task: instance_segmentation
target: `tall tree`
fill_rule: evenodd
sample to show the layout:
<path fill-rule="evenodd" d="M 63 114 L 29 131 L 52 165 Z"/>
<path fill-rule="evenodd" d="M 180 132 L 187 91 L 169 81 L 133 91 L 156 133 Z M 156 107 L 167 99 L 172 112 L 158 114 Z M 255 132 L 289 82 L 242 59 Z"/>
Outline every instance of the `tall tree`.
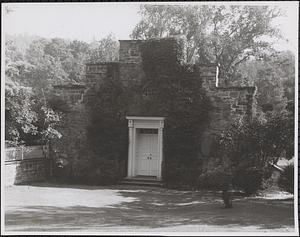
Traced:
<path fill-rule="evenodd" d="M 109 34 L 109 35 L 98 41 L 94 41 L 90 44 L 89 57 L 88 59 L 90 63 L 91 62 L 95 63 L 99 62 L 116 61 L 118 58 L 118 52 L 119 46 L 118 42 L 112 34 Z"/>
<path fill-rule="evenodd" d="M 267 37 L 271 38 L 280 36 L 279 31 L 271 24 L 273 19 L 277 17 L 281 14 L 278 9 L 267 6 L 208 6 L 204 5 L 200 6 L 153 5 L 142 5 L 140 11 L 142 19 L 133 30 L 131 37 L 135 39 L 143 39 L 176 35 L 183 35 L 187 38 L 188 58 L 188 62 L 196 61 L 200 63 L 211 63 L 220 64 L 221 71 L 226 80 L 234 74 L 237 66 L 252 56 L 256 56 L 269 49 L 271 45 L 269 40 L 266 40 Z"/>
<path fill-rule="evenodd" d="M 295 65 L 295 57 L 291 51 L 285 51 L 281 52 L 277 52 L 260 59 L 261 60 L 255 59 L 251 60 L 239 66 L 237 70 L 239 73 L 239 77 L 242 78 L 243 82 L 248 85 L 253 85 L 257 86 L 258 90 L 257 95 L 258 103 L 259 107 L 266 111 L 273 110 L 278 112 L 285 108 L 288 101 L 294 101 Z"/>

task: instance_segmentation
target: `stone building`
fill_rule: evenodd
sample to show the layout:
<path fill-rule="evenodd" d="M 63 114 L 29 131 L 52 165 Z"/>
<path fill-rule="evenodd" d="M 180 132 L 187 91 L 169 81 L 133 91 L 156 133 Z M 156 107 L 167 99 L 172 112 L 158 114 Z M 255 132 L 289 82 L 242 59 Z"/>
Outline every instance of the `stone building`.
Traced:
<path fill-rule="evenodd" d="M 121 83 L 125 85 L 130 82 L 139 83 L 144 76 L 140 46 L 145 41 L 137 40 L 120 40 L 119 58 L 119 62 L 108 62 L 93 64 L 86 64 L 86 75 L 84 84 L 77 84 L 59 85 L 55 86 L 55 93 L 60 96 L 71 105 L 71 110 L 65 118 L 62 127 L 63 134 L 65 138 L 55 145 L 55 149 L 64 156 L 71 158 L 71 164 L 79 164 L 84 154 L 86 144 L 86 125 L 89 121 L 84 101 L 93 99 L 92 88 L 99 88 L 105 79 L 117 79 Z M 214 137 L 236 118 L 240 116 L 250 118 L 255 112 L 255 87 L 231 87 L 219 86 L 222 84 L 221 80 L 218 76 L 218 66 L 214 65 L 204 66 L 199 64 L 200 78 L 202 81 L 202 86 L 206 91 L 214 106 L 214 110 L 210 113 L 210 124 L 203 133 L 201 144 L 201 157 L 208 162 L 205 163 L 209 166 L 209 158 Z M 129 178 L 140 176 L 146 176 L 153 177 L 158 180 L 161 180 L 163 176 L 162 165 L 164 159 L 163 148 L 163 140 L 165 117 L 160 117 L 155 114 L 146 117 L 136 114 L 125 117 L 128 121 L 128 158 L 127 162 L 117 165 L 116 172 L 120 172 L 122 176 Z M 80 172 L 81 165 L 75 165 L 73 172 Z M 79 141 L 75 142 L 74 137 L 80 137 Z"/>

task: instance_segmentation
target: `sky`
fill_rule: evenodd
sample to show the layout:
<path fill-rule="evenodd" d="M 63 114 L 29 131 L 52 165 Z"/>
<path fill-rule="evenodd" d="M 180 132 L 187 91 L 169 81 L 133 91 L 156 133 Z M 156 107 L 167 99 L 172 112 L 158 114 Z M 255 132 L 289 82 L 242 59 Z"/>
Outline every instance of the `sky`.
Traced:
<path fill-rule="evenodd" d="M 129 39 L 129 35 L 142 17 L 138 14 L 140 2 L 132 3 L 124 2 L 122 3 L 8 3 L 4 4 L 3 23 L 5 34 L 21 34 L 36 35 L 49 38 L 59 37 L 73 40 L 74 39 L 82 40 L 88 42 L 101 39 L 111 33 L 118 39 Z M 295 52 L 298 45 L 298 3 L 290 1 L 288 2 L 250 2 L 238 3 L 241 4 L 263 4 L 267 5 L 274 4 L 278 5 L 287 15 L 279 18 L 274 23 L 280 28 L 284 36 L 289 41 L 283 40 L 276 43 L 275 47 L 280 50 L 284 50 L 288 49 Z M 14 11 L 6 13 L 5 10 L 6 6 Z M 211 2 L 207 4 L 218 4 L 217 2 Z M 227 4 L 220 1 L 219 4 Z M 230 5 L 235 2 L 229 2 Z"/>

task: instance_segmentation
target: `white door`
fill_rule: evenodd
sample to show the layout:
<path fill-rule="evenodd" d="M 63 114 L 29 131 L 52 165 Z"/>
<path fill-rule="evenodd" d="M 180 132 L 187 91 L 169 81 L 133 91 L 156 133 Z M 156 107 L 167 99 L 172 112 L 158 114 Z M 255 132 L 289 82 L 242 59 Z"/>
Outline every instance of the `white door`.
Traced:
<path fill-rule="evenodd" d="M 158 135 L 156 134 L 152 134 L 142 133 L 138 135 L 137 160 L 137 175 L 153 176 L 157 176 L 158 174 Z"/>

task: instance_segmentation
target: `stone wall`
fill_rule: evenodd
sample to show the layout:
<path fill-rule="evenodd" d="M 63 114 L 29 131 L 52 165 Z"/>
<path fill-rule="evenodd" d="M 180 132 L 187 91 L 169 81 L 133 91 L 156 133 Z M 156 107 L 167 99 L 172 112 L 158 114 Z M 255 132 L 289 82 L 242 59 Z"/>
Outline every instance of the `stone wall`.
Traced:
<path fill-rule="evenodd" d="M 85 93 L 86 87 L 84 84 L 66 84 L 62 85 L 55 85 L 53 86 L 55 94 L 60 97 L 65 101 L 70 104 L 74 104 L 79 103 L 83 100 L 83 94 Z"/>
<path fill-rule="evenodd" d="M 126 86 L 130 83 L 139 84 L 142 80 L 144 75 L 141 56 L 139 48 L 143 41 L 135 40 L 121 40 L 120 45 L 119 62 L 114 62 L 91 64 L 86 64 L 86 71 L 85 84 L 75 87 L 62 85 L 55 88 L 56 94 L 67 100 L 72 106 L 71 111 L 65 115 L 63 124 L 61 126 L 61 131 L 64 137 L 57 142 L 54 146 L 58 154 L 68 159 L 71 163 L 72 170 L 67 172 L 80 173 L 85 167 L 89 158 L 89 152 L 92 148 L 88 147 L 87 139 L 87 129 L 89 125 L 89 113 L 86 108 L 85 103 L 88 101 L 93 101 L 95 97 L 95 90 L 102 84 L 104 80 L 118 80 Z M 202 137 L 201 146 L 202 150 L 200 156 L 205 160 L 209 160 L 211 153 L 211 147 L 216 136 L 232 122 L 237 118 L 243 118 L 251 119 L 255 110 L 255 87 L 221 87 L 223 84 L 218 74 L 218 67 L 215 65 L 198 65 L 200 78 L 202 81 L 202 86 L 206 91 L 213 105 L 213 109 L 210 114 L 210 123 Z"/>
<path fill-rule="evenodd" d="M 140 49 L 140 46 L 143 41 L 141 40 L 119 40 L 120 45 L 119 54 L 119 62 L 123 63 L 124 62 L 129 63 L 127 62 L 141 63 L 142 61 Z"/>
<path fill-rule="evenodd" d="M 36 159 L 13 161 L 5 162 L 5 176 L 4 174 L 5 180 L 5 185 L 7 186 L 17 184 L 21 184 L 41 181 L 45 181 L 48 176 L 49 176 L 50 168 L 50 161 L 51 160 L 42 158 L 40 159 Z"/>
<path fill-rule="evenodd" d="M 121 83 L 126 86 L 130 83 L 137 84 L 139 84 L 142 80 L 145 75 L 144 76 L 144 72 L 140 63 L 120 63 L 119 70 L 119 79 Z"/>
<path fill-rule="evenodd" d="M 62 135 L 61 138 L 51 142 L 51 151 L 50 155 L 56 165 L 54 171 L 54 175 L 58 174 L 59 170 L 63 170 L 63 173 L 58 175 L 63 176 L 60 178 L 67 178 L 82 172 L 86 168 L 87 162 L 89 158 L 89 149 L 87 141 L 87 131 L 89 123 L 89 114 L 86 109 L 83 103 L 81 102 L 71 106 L 71 110 L 63 115 L 62 121 L 57 129 L 59 130 Z M 62 163 L 62 167 L 58 167 L 58 163 Z"/>
<path fill-rule="evenodd" d="M 201 81 L 202 79 L 202 85 L 206 90 L 207 94 L 212 102 L 213 109 L 210 113 L 210 123 L 208 127 L 204 132 L 202 136 L 201 147 L 202 152 L 201 157 L 206 160 L 205 164 L 209 166 L 214 164 L 209 164 L 209 159 L 211 156 L 211 149 L 214 140 L 217 135 L 228 126 L 236 119 L 245 119 L 249 120 L 255 115 L 255 111 L 256 99 L 255 100 L 256 87 L 219 87 L 221 79 L 217 76 L 219 71 L 217 65 L 210 65 L 205 67 L 199 66 Z"/>

